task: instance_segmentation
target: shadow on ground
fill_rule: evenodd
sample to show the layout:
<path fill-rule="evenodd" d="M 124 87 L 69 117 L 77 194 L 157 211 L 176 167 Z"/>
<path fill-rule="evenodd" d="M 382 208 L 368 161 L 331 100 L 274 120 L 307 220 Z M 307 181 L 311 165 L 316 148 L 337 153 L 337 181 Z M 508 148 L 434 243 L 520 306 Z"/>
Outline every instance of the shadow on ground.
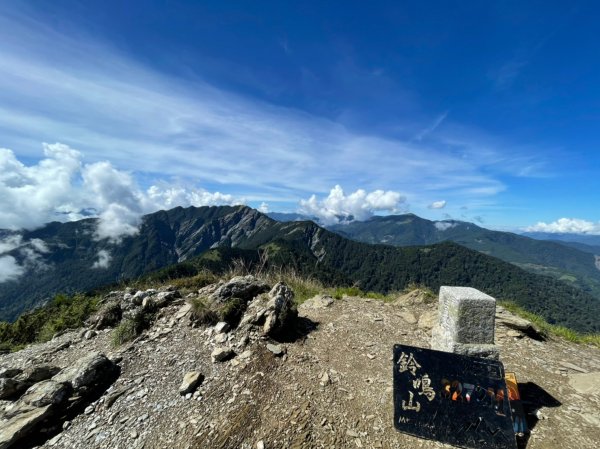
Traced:
<path fill-rule="evenodd" d="M 524 410 L 528 432 L 522 437 L 517 437 L 518 449 L 526 449 L 530 434 L 529 432 L 534 429 L 539 420 L 536 413 L 540 408 L 545 407 L 551 408 L 560 406 L 563 404 L 538 385 L 532 382 L 525 383 L 519 383 L 519 390 L 521 397 L 521 402 Z"/>

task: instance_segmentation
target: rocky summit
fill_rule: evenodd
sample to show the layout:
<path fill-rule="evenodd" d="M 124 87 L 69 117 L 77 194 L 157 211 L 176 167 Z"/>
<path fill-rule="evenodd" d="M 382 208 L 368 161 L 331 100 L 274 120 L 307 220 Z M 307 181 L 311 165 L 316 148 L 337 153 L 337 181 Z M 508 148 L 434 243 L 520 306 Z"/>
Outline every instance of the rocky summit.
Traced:
<path fill-rule="evenodd" d="M 100 311 L 88 320 L 88 326 L 57 335 L 50 341 L 0 356 L 0 449 L 41 447 L 56 448 L 368 448 L 438 448 L 450 446 L 400 433 L 393 428 L 392 377 L 392 345 L 403 344 L 428 348 L 437 316 L 437 302 L 417 290 L 389 301 L 347 296 L 337 300 L 320 294 L 297 306 L 292 288 L 283 283 L 270 285 L 250 275 L 216 283 L 189 294 L 167 287 L 137 291 L 129 289 L 105 295 Z M 496 313 L 495 341 L 506 370 L 517 373 L 531 433 L 525 447 L 533 449 L 596 448 L 600 439 L 600 394 L 596 384 L 600 376 L 600 349 L 553 338 L 546 339 L 533 324 L 498 306 Z M 123 342 L 114 337 L 126 323 L 143 323 L 132 340 Z"/>

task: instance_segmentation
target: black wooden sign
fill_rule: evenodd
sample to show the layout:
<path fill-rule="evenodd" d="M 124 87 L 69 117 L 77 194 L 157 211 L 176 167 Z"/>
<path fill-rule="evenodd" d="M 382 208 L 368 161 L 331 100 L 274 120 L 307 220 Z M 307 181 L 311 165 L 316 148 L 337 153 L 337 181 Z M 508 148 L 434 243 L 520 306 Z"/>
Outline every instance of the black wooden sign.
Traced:
<path fill-rule="evenodd" d="M 395 345 L 393 361 L 394 395 L 394 422 L 397 430 L 423 438 L 435 440 L 466 448 L 476 448 L 513 449 L 517 448 L 503 366 L 501 362 L 403 345 Z"/>

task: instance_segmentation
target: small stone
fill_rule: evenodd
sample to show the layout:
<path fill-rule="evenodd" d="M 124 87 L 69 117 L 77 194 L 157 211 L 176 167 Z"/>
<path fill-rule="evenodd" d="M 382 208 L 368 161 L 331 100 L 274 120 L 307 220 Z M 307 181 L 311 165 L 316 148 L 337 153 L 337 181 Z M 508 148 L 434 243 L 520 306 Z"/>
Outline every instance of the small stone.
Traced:
<path fill-rule="evenodd" d="M 233 350 L 230 348 L 217 348 L 211 352 L 211 358 L 213 363 L 222 362 L 227 360 L 233 356 L 234 354 Z"/>
<path fill-rule="evenodd" d="M 239 357 L 241 359 L 246 360 L 244 359 L 249 359 L 253 354 L 254 353 L 250 350 L 246 350 L 240 354 Z"/>
<path fill-rule="evenodd" d="M 322 376 L 320 378 L 320 385 L 323 386 L 329 385 L 331 382 L 331 380 L 329 374 L 326 372 L 324 372 Z"/>
<path fill-rule="evenodd" d="M 398 313 L 399 316 L 405 321 L 409 324 L 413 324 L 417 323 L 417 319 L 413 313 L 409 311 L 403 311 Z"/>
<path fill-rule="evenodd" d="M 367 357 L 372 360 L 375 359 L 375 356 L 371 354 L 367 353 Z"/>
<path fill-rule="evenodd" d="M 284 354 L 285 352 L 281 345 L 267 344 L 267 349 L 276 356 L 280 356 Z"/>
<path fill-rule="evenodd" d="M 265 449 L 265 445 L 263 441 L 261 440 L 259 441 L 258 441 L 256 445 L 256 449 Z"/>
<path fill-rule="evenodd" d="M 136 430 L 132 430 L 130 433 L 130 437 L 134 439 L 137 439 L 139 435 L 137 431 Z"/>
<path fill-rule="evenodd" d="M 582 373 L 588 373 L 588 371 L 576 365 L 569 362 L 560 361 L 560 365 L 568 369 Z"/>
<path fill-rule="evenodd" d="M 85 340 L 89 340 L 96 336 L 97 334 L 98 333 L 94 330 L 88 330 L 84 333 L 83 337 Z"/>
<path fill-rule="evenodd" d="M 198 386 L 202 383 L 204 379 L 204 375 L 198 371 L 192 371 L 185 374 L 182 383 L 179 388 L 179 393 L 182 395 L 186 395 L 194 392 Z"/>
<path fill-rule="evenodd" d="M 507 336 L 510 337 L 521 337 L 524 335 L 519 331 L 511 329 L 509 329 L 506 333 Z"/>
<path fill-rule="evenodd" d="M 359 436 L 359 434 L 355 431 L 351 429 L 347 429 L 346 431 L 346 435 L 353 438 L 358 438 Z"/>
<path fill-rule="evenodd" d="M 216 335 L 214 339 L 216 344 L 222 344 L 228 341 L 228 335 L 225 333 L 220 333 Z"/>
<path fill-rule="evenodd" d="M 84 411 L 84 414 L 88 415 L 94 412 L 94 407 L 91 405 L 90 405 L 86 407 Z"/>
<path fill-rule="evenodd" d="M 225 333 L 229 331 L 230 330 L 230 326 L 227 322 L 221 321 L 222 322 L 218 322 L 215 326 L 214 329 L 216 333 Z"/>

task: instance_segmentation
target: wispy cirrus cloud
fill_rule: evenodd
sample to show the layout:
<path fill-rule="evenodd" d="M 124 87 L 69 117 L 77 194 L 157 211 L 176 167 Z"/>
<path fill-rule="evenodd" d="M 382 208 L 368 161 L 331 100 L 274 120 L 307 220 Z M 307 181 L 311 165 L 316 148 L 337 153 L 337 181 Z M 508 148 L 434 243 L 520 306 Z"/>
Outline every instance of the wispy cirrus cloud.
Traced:
<path fill-rule="evenodd" d="M 243 196 L 259 203 L 267 201 L 273 209 L 278 202 L 295 203 L 313 193 L 326 194 L 332 185 L 340 184 L 352 189 L 376 190 L 382 187 L 403 193 L 408 200 L 426 204 L 442 194 L 451 200 L 492 197 L 506 188 L 492 167 L 506 167 L 506 152 L 479 146 L 480 139 L 471 139 L 472 133 L 462 133 L 449 145 L 450 133 L 435 133 L 436 139 L 429 139 L 443 122 L 446 128 L 448 113 L 442 113 L 432 124 L 418 127 L 417 139 L 358 132 L 337 122 L 290 108 L 281 107 L 218 89 L 198 77 L 175 77 L 138 62 L 102 42 L 81 32 L 59 32 L 39 18 L 16 13 L 0 15 L 0 125 L 1 145 L 16 152 L 16 162 L 39 160 L 39 142 L 61 142 L 84 153 L 89 168 L 66 167 L 61 183 L 72 174 L 91 173 L 93 165 L 108 160 L 114 170 L 127 172 L 134 182 L 147 184 L 139 189 L 147 201 L 168 205 L 209 202 L 190 197 L 190 193 L 165 185 L 160 181 L 174 178 L 202 187 L 204 192 L 220 191 L 223 203 Z M 107 201 L 102 204 L 103 214 L 126 215 L 125 211 Z M 126 206 L 136 216 L 146 208 Z M 14 214 L 12 225 L 17 226 L 25 221 Z M 134 195 L 121 198 L 139 204 Z M 156 186 L 155 190 L 147 190 L 148 185 Z M 128 233 L 126 226 L 118 232 Z M 64 209 L 76 210 L 67 204 Z"/>

